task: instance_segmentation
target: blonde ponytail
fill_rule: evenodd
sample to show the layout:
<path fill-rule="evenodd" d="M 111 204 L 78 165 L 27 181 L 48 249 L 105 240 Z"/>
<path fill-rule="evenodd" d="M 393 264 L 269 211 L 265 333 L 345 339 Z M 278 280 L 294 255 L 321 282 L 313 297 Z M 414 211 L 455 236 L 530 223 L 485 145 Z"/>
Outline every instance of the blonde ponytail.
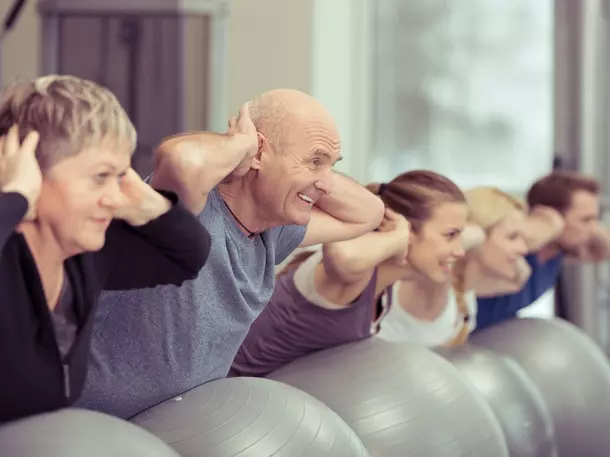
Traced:
<path fill-rule="evenodd" d="M 470 323 L 469 321 L 472 317 L 469 310 L 465 295 L 466 295 L 465 285 L 466 281 L 466 267 L 467 263 L 466 256 L 455 263 L 452 274 L 452 283 L 456 299 L 458 315 L 463 317 L 463 318 L 459 332 L 454 338 L 444 345 L 448 347 L 454 347 L 464 344 L 468 339 L 470 332 Z"/>

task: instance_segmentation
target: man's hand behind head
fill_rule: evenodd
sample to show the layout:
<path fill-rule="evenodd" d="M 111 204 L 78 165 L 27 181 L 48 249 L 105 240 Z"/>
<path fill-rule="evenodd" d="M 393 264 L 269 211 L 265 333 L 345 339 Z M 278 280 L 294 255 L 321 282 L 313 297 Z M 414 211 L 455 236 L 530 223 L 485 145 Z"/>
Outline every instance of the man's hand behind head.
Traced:
<path fill-rule="evenodd" d="M 227 182 L 243 177 L 252 167 L 253 162 L 259 150 L 259 135 L 249 113 L 249 104 L 247 103 L 241 107 L 238 117 L 232 117 L 229 121 L 227 134 L 230 138 L 230 147 L 235 149 L 239 154 L 243 154 L 244 158 L 236 168 L 222 181 Z"/>

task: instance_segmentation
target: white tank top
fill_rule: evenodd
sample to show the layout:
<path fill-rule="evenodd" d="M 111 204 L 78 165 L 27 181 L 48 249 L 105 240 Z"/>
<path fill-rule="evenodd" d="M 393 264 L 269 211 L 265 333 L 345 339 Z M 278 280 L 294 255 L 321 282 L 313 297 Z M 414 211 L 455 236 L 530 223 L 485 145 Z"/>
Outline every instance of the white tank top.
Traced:
<path fill-rule="evenodd" d="M 448 302 L 445 308 L 434 321 L 421 320 L 413 316 L 400 305 L 398 294 L 399 283 L 392 287 L 392 306 L 381 324 L 381 328 L 377 336 L 388 341 L 397 342 L 409 342 L 430 347 L 440 346 L 450 341 L 458 335 L 462 327 L 464 316 L 458 310 L 455 293 L 452 287 L 449 292 Z M 477 302 L 474 290 L 470 290 L 464 295 L 470 314 L 469 323 L 469 332 L 473 331 L 476 325 Z"/>

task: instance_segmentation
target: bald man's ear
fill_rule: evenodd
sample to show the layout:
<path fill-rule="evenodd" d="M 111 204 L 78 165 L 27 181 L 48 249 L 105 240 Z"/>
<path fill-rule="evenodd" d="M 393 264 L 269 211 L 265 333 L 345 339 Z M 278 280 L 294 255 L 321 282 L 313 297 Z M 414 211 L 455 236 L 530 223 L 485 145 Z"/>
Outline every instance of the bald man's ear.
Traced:
<path fill-rule="evenodd" d="M 268 149 L 270 146 L 267 139 L 262 133 L 258 132 L 257 131 L 258 149 L 258 153 L 259 153 L 264 149 Z"/>
<path fill-rule="evenodd" d="M 255 170 L 260 170 L 262 164 L 261 161 L 262 151 L 270 149 L 269 144 L 265 136 L 261 133 L 257 131 L 258 146 L 258 150 L 256 156 L 252 159 L 251 168 Z"/>

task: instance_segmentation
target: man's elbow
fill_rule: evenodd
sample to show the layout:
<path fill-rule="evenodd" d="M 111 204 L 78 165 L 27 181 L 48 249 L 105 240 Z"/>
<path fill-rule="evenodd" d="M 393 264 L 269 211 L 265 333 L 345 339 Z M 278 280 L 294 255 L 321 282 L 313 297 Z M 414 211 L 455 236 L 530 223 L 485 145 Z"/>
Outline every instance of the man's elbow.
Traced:
<path fill-rule="evenodd" d="M 382 200 L 378 197 L 376 197 L 374 206 L 372 204 L 371 230 L 376 229 L 381 223 L 385 214 L 385 206 Z"/>
<path fill-rule="evenodd" d="M 382 200 L 378 196 L 373 196 L 372 200 L 367 205 L 363 207 L 363 222 L 359 224 L 362 228 L 362 234 L 367 233 L 379 227 L 382 221 L 385 214 L 385 206 Z"/>

